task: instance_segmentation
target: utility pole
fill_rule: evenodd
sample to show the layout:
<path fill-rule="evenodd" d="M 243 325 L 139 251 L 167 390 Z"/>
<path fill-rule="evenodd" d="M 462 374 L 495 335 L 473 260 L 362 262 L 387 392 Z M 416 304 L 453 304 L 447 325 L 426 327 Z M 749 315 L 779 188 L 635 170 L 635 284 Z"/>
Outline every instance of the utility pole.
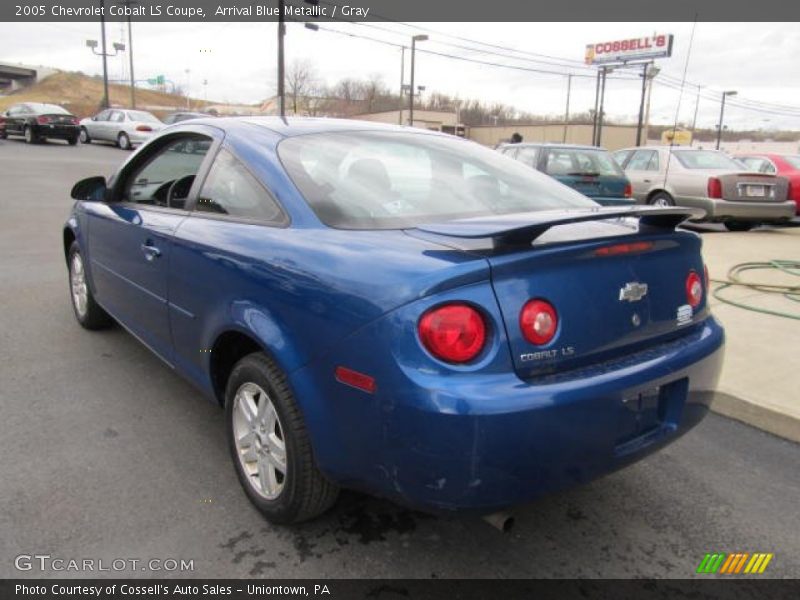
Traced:
<path fill-rule="evenodd" d="M 720 148 L 721 139 L 723 127 L 724 109 L 727 96 L 734 96 L 739 92 L 735 91 L 723 91 L 722 96 L 721 103 L 721 107 L 719 121 L 717 129 L 716 149 L 719 150 Z"/>
<path fill-rule="evenodd" d="M 399 94 L 400 104 L 398 118 L 398 124 L 402 126 L 403 106 L 403 100 L 404 78 L 404 70 L 405 50 L 405 46 L 401 46 L 401 59 L 400 82 L 400 89 Z"/>
<path fill-rule="evenodd" d="M 690 145 L 693 145 L 696 127 L 699 106 L 700 96 L 700 91 L 703 86 L 697 85 L 697 91 L 696 102 L 692 124 L 691 131 L 691 140 Z"/>
<path fill-rule="evenodd" d="M 602 69 L 602 75 L 600 97 L 599 115 L 598 116 L 597 137 L 596 146 L 601 146 L 602 130 L 603 124 L 604 102 L 607 74 L 613 70 L 604 66 Z"/>
<path fill-rule="evenodd" d="M 600 85 L 601 71 L 599 68 L 597 72 L 596 84 L 595 97 L 593 119 L 592 141 L 592 145 L 597 145 L 596 141 L 597 137 L 597 125 L 598 115 L 599 97 Z"/>
<path fill-rule="evenodd" d="M 103 108 L 110 108 L 109 90 L 107 64 L 107 55 L 106 38 L 104 0 L 100 0 L 100 6 L 101 10 L 100 14 L 101 28 L 101 41 L 102 57 L 103 73 L 104 95 L 102 104 Z"/>
<path fill-rule="evenodd" d="M 414 103 L 415 87 L 414 89 L 415 81 L 415 50 L 416 42 L 428 40 L 428 36 L 423 34 L 412 36 L 411 53 L 410 81 L 409 100 L 409 126 L 413 126 L 413 115 Z"/>
<path fill-rule="evenodd" d="M 284 12 L 285 0 L 278 0 L 278 8 L 279 12 L 278 17 L 278 50 L 277 57 L 278 63 L 277 67 L 278 87 L 277 93 L 279 98 L 279 113 L 281 117 L 285 117 L 285 77 L 284 54 L 284 45 L 285 27 Z"/>
<path fill-rule="evenodd" d="M 645 63 L 641 74 L 642 80 L 642 87 L 637 127 L 636 142 L 636 146 L 638 147 L 642 145 L 642 133 L 644 116 L 645 106 L 645 98 L 647 89 L 648 73 L 648 68 L 650 63 Z"/>
<path fill-rule="evenodd" d="M 567 88 L 566 103 L 564 123 L 563 139 L 563 143 L 566 143 L 567 139 L 567 134 L 569 119 L 570 107 L 570 103 L 571 85 L 572 75 L 568 73 L 567 78 Z"/>
<path fill-rule="evenodd" d="M 135 93 L 135 83 L 134 68 L 133 53 L 132 30 L 132 17 L 131 19 L 130 9 L 127 16 L 128 34 L 128 48 L 129 56 L 130 78 L 130 100 L 131 108 L 136 108 Z M 120 4 L 129 9 L 134 5 L 139 4 L 139 0 L 118 0 Z"/>

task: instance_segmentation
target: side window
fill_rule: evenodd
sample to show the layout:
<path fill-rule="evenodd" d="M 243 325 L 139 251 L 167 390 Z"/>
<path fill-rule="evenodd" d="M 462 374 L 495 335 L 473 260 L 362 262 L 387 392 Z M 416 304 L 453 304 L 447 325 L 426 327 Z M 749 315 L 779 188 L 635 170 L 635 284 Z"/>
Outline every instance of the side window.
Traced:
<path fill-rule="evenodd" d="M 626 169 L 630 170 L 647 171 L 658 171 L 659 167 L 658 161 L 657 152 L 653 150 L 638 150 L 633 155 L 627 165 Z"/>
<path fill-rule="evenodd" d="M 519 148 L 517 155 L 517 160 L 532 168 L 536 168 L 537 164 L 538 156 L 538 148 L 528 146 Z"/>
<path fill-rule="evenodd" d="M 111 112 L 110 110 L 104 110 L 96 116 L 96 120 L 99 121 L 108 121 L 110 116 Z"/>
<path fill-rule="evenodd" d="M 269 221 L 282 221 L 282 213 L 277 203 L 260 183 L 249 172 L 243 164 L 228 151 L 223 148 L 216 158 L 203 185 L 196 204 L 195 210 L 199 212 L 219 214 L 242 218 Z"/>
<path fill-rule="evenodd" d="M 501 151 L 503 154 L 512 158 L 516 158 L 517 150 L 517 148 L 512 146 L 506 146 L 501 149 Z"/>
<path fill-rule="evenodd" d="M 194 180 L 211 145 L 211 140 L 203 136 L 191 135 L 172 139 L 153 154 L 142 164 L 135 167 L 133 172 L 126 178 L 121 200 L 134 203 L 179 209 L 183 209 Z"/>
<path fill-rule="evenodd" d="M 576 170 L 573 164 L 573 160 L 571 155 L 569 152 L 557 150 L 550 150 L 547 155 L 545 166 L 545 173 L 552 175 L 565 175 Z"/>
<path fill-rule="evenodd" d="M 110 116 L 109 120 L 112 122 L 122 122 L 124 119 L 124 113 L 123 113 L 119 111 L 113 111 Z"/>
<path fill-rule="evenodd" d="M 612 156 L 619 166 L 622 167 L 627 159 L 633 152 L 633 150 L 621 150 L 613 153 L 612 152 Z"/>

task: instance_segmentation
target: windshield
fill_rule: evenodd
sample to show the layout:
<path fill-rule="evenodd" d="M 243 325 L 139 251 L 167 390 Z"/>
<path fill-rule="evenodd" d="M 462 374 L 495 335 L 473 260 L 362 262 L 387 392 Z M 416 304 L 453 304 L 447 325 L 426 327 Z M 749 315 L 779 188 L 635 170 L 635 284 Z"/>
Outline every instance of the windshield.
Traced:
<path fill-rule="evenodd" d="M 545 168 L 545 172 L 554 176 L 607 176 L 624 177 L 624 173 L 606 150 L 567 148 L 552 148 L 548 150 Z"/>
<path fill-rule="evenodd" d="M 800 155 L 792 155 L 790 156 L 785 156 L 783 157 L 785 161 L 795 168 L 800 169 Z"/>
<path fill-rule="evenodd" d="M 689 169 L 718 169 L 741 170 L 743 165 L 724 154 L 720 152 L 705 150 L 697 150 L 695 151 L 673 151 L 674 155 L 683 166 Z"/>
<path fill-rule="evenodd" d="M 304 135 L 286 139 L 278 145 L 279 156 L 289 175 L 319 218 L 329 226 L 352 229 L 387 229 L 413 227 L 420 224 L 453 219 L 552 209 L 597 206 L 593 201 L 550 178 L 492 150 L 458 138 L 401 132 L 349 132 Z"/>
<path fill-rule="evenodd" d="M 155 116 L 148 112 L 142 111 L 127 111 L 128 116 L 129 120 L 134 121 L 146 122 L 157 123 L 161 123 Z"/>

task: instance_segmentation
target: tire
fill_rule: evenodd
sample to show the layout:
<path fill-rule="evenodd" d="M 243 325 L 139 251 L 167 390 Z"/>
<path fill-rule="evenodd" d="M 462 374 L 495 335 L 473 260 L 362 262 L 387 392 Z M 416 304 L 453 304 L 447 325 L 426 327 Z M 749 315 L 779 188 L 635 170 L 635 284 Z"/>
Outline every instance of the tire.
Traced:
<path fill-rule="evenodd" d="M 285 375 L 275 363 L 263 353 L 254 353 L 243 358 L 234 367 L 227 382 L 225 398 L 226 427 L 230 452 L 238 478 L 248 498 L 270 522 L 278 524 L 298 523 L 321 515 L 335 503 L 339 488 L 324 477 L 317 467 L 302 415 L 290 389 Z M 279 467 L 282 463 L 285 470 L 282 474 Z"/>
<path fill-rule="evenodd" d="M 68 138 L 67 140 L 69 144 L 70 145 L 74 146 L 78 144 L 79 138 L 78 136 L 73 136 L 75 137 Z"/>
<path fill-rule="evenodd" d="M 81 127 L 79 135 L 80 142 L 84 144 L 90 144 L 92 140 L 91 139 L 88 133 L 88 131 L 85 127 Z"/>
<path fill-rule="evenodd" d="M 39 141 L 32 128 L 26 125 L 24 128 L 23 133 L 26 144 L 35 144 Z"/>
<path fill-rule="evenodd" d="M 724 225 L 729 231 L 734 232 L 742 232 L 749 231 L 757 225 L 756 223 L 739 221 L 725 221 Z"/>
<path fill-rule="evenodd" d="M 75 316 L 81 326 L 89 330 L 96 330 L 109 327 L 113 322 L 111 318 L 95 301 L 85 275 L 85 270 L 82 257 L 78 243 L 73 241 L 68 253 L 68 263 L 70 290 L 70 296 Z"/>
<path fill-rule="evenodd" d="M 7 138 L 7 134 L 5 130 L 1 130 L 3 131 L 0 131 L 0 140 L 8 139 Z"/>
<path fill-rule="evenodd" d="M 670 207 L 675 206 L 674 200 L 668 193 L 664 192 L 658 192 L 648 199 L 648 204 L 653 206 Z"/>
<path fill-rule="evenodd" d="M 118 134 L 117 143 L 118 147 L 124 150 L 131 150 L 131 143 L 129 138 L 127 134 L 123 132 Z"/>

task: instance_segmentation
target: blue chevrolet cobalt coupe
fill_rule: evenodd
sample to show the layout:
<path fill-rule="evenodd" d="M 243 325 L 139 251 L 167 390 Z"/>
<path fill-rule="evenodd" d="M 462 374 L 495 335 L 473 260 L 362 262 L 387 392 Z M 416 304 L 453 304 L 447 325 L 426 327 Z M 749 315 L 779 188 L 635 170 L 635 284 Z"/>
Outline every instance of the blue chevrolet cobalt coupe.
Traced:
<path fill-rule="evenodd" d="M 76 202 L 62 233 L 72 302 L 78 323 L 94 331 L 117 321 L 225 411 L 231 458 L 247 496 L 271 521 L 288 524 L 317 516 L 333 504 L 340 488 L 363 490 L 422 510 L 488 513 L 526 502 L 546 492 L 589 481 L 642 458 L 678 438 L 704 418 L 713 396 L 722 361 L 723 331 L 709 312 L 700 237 L 675 227 L 703 211 L 673 207 L 603 207 L 541 173 L 470 141 L 427 131 L 351 121 L 302 119 L 197 119 L 167 128 L 135 152 L 109 180 L 97 176 L 77 183 L 71 193 Z"/>

